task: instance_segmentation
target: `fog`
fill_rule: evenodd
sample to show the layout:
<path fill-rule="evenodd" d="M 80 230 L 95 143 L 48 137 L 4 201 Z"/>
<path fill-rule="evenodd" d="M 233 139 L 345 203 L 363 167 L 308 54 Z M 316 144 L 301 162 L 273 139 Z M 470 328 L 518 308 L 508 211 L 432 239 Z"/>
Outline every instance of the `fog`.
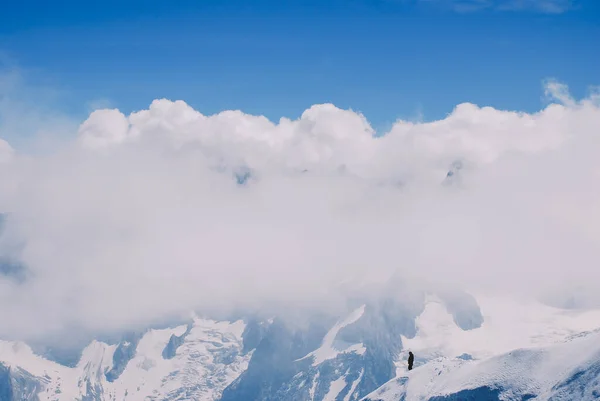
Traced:
<path fill-rule="evenodd" d="M 42 125 L 61 120 L 59 135 L 33 137 L 32 143 L 43 143 L 44 152 L 21 150 L 0 139 L 0 212 L 6 213 L 0 238 L 0 256 L 8 268 L 0 278 L 0 337 L 34 339 L 74 327 L 92 331 L 124 329 L 199 310 L 259 309 L 275 305 L 324 309 L 334 304 L 334 294 L 340 285 L 360 287 L 365 281 L 382 280 L 396 273 L 473 292 L 527 294 L 559 305 L 575 294 L 578 307 L 600 306 L 600 137 L 600 97 L 593 92 L 581 101 L 570 97 L 567 87 L 551 80 L 544 87 L 550 103 L 537 113 L 498 110 L 466 103 L 458 105 L 442 120 L 424 123 L 397 121 L 389 132 L 376 134 L 362 114 L 327 104 L 311 106 L 296 121 L 284 118 L 277 122 L 233 110 L 207 116 L 180 101 L 157 99 L 147 109 L 126 115 L 115 109 L 96 110 L 72 132 L 62 118 L 40 119 L 40 131 L 57 133 L 60 127 Z M 10 138 L 15 125 L 0 125 L 0 137 Z M 13 111 L 4 104 L 3 115 Z"/>

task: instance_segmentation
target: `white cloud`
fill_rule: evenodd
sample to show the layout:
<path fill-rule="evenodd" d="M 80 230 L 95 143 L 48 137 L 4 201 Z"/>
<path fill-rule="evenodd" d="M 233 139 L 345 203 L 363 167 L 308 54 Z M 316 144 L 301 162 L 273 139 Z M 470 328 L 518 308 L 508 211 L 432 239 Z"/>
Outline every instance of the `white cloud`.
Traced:
<path fill-rule="evenodd" d="M 1 139 L 0 140 L 0 163 L 9 161 L 12 156 L 14 152 L 13 148 L 9 145 L 9 143 Z"/>
<path fill-rule="evenodd" d="M 474 12 L 489 9 L 503 11 L 530 11 L 551 14 L 560 14 L 568 11 L 575 6 L 574 0 L 419 0 L 423 3 L 436 4 L 444 7 L 448 7 L 457 12 L 462 13 Z"/>
<path fill-rule="evenodd" d="M 546 91 L 559 101 L 532 115 L 462 103 L 444 120 L 425 123 L 397 122 L 386 136 L 376 137 L 365 116 L 327 104 L 310 107 L 298 120 L 283 119 L 276 124 L 265 118 L 231 110 L 207 117 L 181 101 L 155 100 L 148 109 L 127 116 L 116 110 L 95 110 L 79 128 L 77 141 L 43 156 L 17 154 L 0 167 L 0 210 L 11 213 L 0 243 L 0 252 L 28 266 L 28 280 L 21 284 L 0 278 L 0 307 L 1 335 L 36 336 L 74 324 L 95 331 L 139 324 L 194 308 L 229 309 L 240 306 L 303 304 L 321 307 L 336 285 L 349 277 L 380 276 L 396 270 L 468 289 L 529 292 L 566 291 L 582 283 L 597 294 L 600 227 L 599 141 L 600 107 L 597 96 L 575 102 L 559 84 L 549 83 Z M 246 186 L 237 185 L 232 174 L 248 170 L 253 176 Z M 451 179 L 452 185 L 442 185 L 451 166 L 458 161 L 462 167 Z"/>
<path fill-rule="evenodd" d="M 568 11 L 574 7 L 574 0 L 506 0 L 504 1 L 498 1 L 498 8 L 503 9 L 519 11 L 520 10 L 532 10 L 550 14 L 560 14 Z"/>
<path fill-rule="evenodd" d="M 129 127 L 128 121 L 124 114 L 116 109 L 100 109 L 92 112 L 89 117 L 79 128 L 80 136 L 85 146 L 95 148 L 121 143 L 127 140 Z"/>

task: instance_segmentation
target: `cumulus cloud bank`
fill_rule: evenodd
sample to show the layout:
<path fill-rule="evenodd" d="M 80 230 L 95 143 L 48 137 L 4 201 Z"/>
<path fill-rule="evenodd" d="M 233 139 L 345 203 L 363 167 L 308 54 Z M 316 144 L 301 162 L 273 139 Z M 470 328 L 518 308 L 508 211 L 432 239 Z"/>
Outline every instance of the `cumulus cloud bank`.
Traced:
<path fill-rule="evenodd" d="M 0 238 L 0 254 L 6 264 L 23 267 L 19 274 L 0 275 L 0 336 L 33 337 L 75 326 L 91 330 L 108 330 L 143 324 L 194 309 L 226 310 L 238 307 L 259 308 L 266 304 L 322 307 L 335 287 L 352 278 L 354 282 L 399 272 L 472 291 L 494 291 L 582 297 L 580 305 L 598 302 L 600 227 L 600 140 L 600 97 L 593 93 L 580 101 L 571 98 L 565 86 L 550 81 L 545 90 L 554 101 L 538 113 L 531 114 L 460 104 L 445 119 L 427 123 L 397 122 L 387 134 L 378 137 L 363 115 L 328 104 L 311 106 L 297 121 L 283 118 L 278 122 L 232 110 L 207 117 L 182 101 L 155 100 L 148 109 L 127 115 L 115 109 L 96 110 L 80 125 L 76 138 L 53 152 L 34 156 L 13 151 L 0 141 L 0 154 L 7 154 L 0 166 L 0 211 L 7 213 Z"/>

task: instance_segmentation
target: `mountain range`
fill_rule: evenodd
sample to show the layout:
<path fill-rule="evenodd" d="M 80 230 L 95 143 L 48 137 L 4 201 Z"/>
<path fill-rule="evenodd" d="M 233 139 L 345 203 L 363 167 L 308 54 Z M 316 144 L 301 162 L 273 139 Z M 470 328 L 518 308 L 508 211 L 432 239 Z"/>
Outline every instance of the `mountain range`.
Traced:
<path fill-rule="evenodd" d="M 284 400 L 294 401 L 515 400 L 600 400 L 600 310 L 557 309 L 532 300 L 495 296 L 473 296 L 460 292 L 411 291 L 400 287 L 395 295 L 375 296 L 352 299 L 343 313 L 333 315 L 324 311 L 305 313 L 301 323 L 283 315 L 270 316 L 250 315 L 224 321 L 197 314 L 187 322 L 165 328 L 151 328 L 123 334 L 118 341 L 108 342 L 94 339 L 72 361 L 64 360 L 19 341 L 0 341 L 0 401 L 73 401 L 164 401 L 187 400 L 217 401 Z M 410 349 L 415 355 L 415 368 L 408 372 L 405 360 Z"/>

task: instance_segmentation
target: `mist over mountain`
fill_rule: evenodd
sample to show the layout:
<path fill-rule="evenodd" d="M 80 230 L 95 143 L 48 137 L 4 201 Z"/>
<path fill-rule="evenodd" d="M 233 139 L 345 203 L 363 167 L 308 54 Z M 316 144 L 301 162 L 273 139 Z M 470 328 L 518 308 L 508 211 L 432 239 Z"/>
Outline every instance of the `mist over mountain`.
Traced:
<path fill-rule="evenodd" d="M 600 105 L 597 93 L 576 101 L 562 84 L 550 81 L 544 89 L 554 101 L 537 113 L 506 111 L 463 102 L 442 120 L 430 122 L 397 121 L 388 132 L 377 133 L 362 114 L 329 104 L 313 105 L 299 119 L 274 121 L 235 110 L 207 116 L 181 101 L 154 100 L 148 109 L 126 115 L 115 109 L 94 110 L 78 128 L 76 139 L 59 141 L 42 153 L 21 153 L 0 139 L 0 393 L 7 400 L 340 400 L 460 399 L 469 395 L 491 399 L 574 399 L 589 400 L 599 395 L 596 341 L 600 303 L 598 241 L 600 230 L 598 165 Z M 416 351 L 416 371 L 405 371 L 407 350 Z M 499 370 L 508 359 L 522 370 Z M 536 374 L 536 360 L 550 367 Z"/>

